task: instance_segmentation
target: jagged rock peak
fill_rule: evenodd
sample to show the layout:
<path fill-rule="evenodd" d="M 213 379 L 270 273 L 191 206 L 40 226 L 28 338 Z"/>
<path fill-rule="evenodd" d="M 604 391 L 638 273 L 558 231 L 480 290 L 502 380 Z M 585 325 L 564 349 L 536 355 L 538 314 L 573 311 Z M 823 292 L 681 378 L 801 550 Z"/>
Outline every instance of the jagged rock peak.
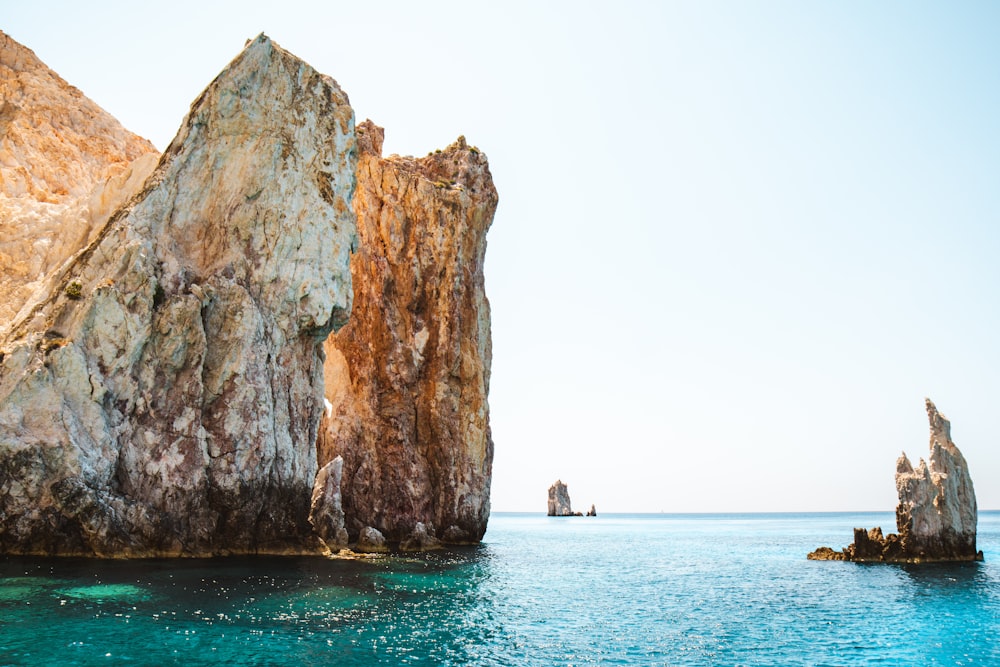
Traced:
<path fill-rule="evenodd" d="M 493 451 L 488 402 L 491 357 L 490 316 L 483 271 L 487 235 L 498 201 L 485 155 L 461 141 L 423 158 L 381 156 L 384 131 L 369 120 L 358 125 L 358 184 L 354 204 L 358 219 L 359 246 L 351 261 L 355 300 L 350 322 L 326 342 L 326 396 L 330 406 L 320 430 L 319 465 L 339 455 L 344 458 L 343 483 L 344 509 L 350 538 L 355 541 L 367 527 L 376 528 L 391 545 L 479 542 L 487 526 Z"/>
<path fill-rule="evenodd" d="M 421 158 L 393 155 L 386 158 L 396 169 L 420 176 L 442 190 L 464 190 L 478 197 L 495 200 L 497 196 L 489 169 L 486 155 L 475 146 L 470 146 L 464 136 L 459 136 L 457 140 L 445 148 L 433 151 Z M 384 129 L 367 119 L 357 127 L 359 152 L 378 158 L 382 157 Z"/>
<path fill-rule="evenodd" d="M 951 439 L 951 425 L 949 420 L 939 412 L 934 404 L 929 398 L 925 398 L 925 408 L 928 416 L 930 431 L 930 444 L 932 451 L 935 442 L 952 450 L 957 449 Z"/>
<path fill-rule="evenodd" d="M 0 465 L 20 492 L 0 495 L 0 549 L 6 552 L 138 556 L 312 551 L 320 547 L 307 520 L 316 472 L 315 434 L 322 409 L 322 339 L 347 319 L 352 299 L 348 255 L 357 241 L 351 200 L 356 166 L 353 111 L 336 83 L 262 36 L 245 48 L 196 99 L 177 136 L 138 195 L 112 216 L 94 240 L 50 278 L 50 292 L 18 320 L 0 343 Z"/>
<path fill-rule="evenodd" d="M 937 409 L 930 399 L 925 400 L 930 430 L 928 463 L 921 459 L 915 469 L 904 452 L 897 460 L 895 479 L 899 502 L 896 509 L 897 533 L 883 536 L 881 528 L 855 529 L 855 542 L 839 553 L 825 546 L 808 555 L 813 560 L 847 560 L 869 562 L 910 562 L 982 560 L 982 553 L 976 548 L 977 506 L 974 489 L 965 458 L 951 439 L 951 424 Z"/>
<path fill-rule="evenodd" d="M 118 121 L 78 90 L 49 69 L 32 51 L 0 31 L 0 193 L 9 197 L 28 196 L 37 201 L 59 203 L 71 198 L 87 196 L 99 183 L 119 173 L 137 157 L 157 151 L 150 142 L 124 129 Z"/>
<path fill-rule="evenodd" d="M 922 459 L 915 470 L 907 459 L 904 466 L 897 465 L 896 485 L 899 498 L 897 509 L 897 530 L 905 537 L 904 546 L 910 552 L 943 559 L 968 559 L 976 556 L 977 504 L 973 485 L 966 460 L 951 438 L 951 424 L 930 399 L 925 399 L 930 431 L 929 444 L 930 454 L 927 464 Z"/>

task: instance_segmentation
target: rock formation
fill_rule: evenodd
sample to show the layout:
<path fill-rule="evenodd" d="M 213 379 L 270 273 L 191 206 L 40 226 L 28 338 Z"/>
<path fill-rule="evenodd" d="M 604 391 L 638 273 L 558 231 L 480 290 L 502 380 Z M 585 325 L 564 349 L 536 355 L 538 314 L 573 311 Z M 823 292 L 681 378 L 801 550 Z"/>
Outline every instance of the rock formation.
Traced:
<path fill-rule="evenodd" d="M 320 432 L 318 451 L 320 465 L 340 455 L 344 461 L 342 487 L 347 529 L 352 541 L 361 539 L 367 528 L 375 528 L 389 543 L 422 550 L 442 539 L 445 543 L 476 543 L 486 530 L 493 451 L 487 401 L 491 363 L 490 312 L 484 290 L 483 265 L 487 235 L 498 200 L 485 156 L 461 137 L 452 146 L 419 159 L 381 156 L 383 130 L 368 121 L 358 126 L 358 183 L 354 202 L 360 242 L 351 262 L 355 301 L 349 323 L 326 341 L 325 377 L 328 406 Z"/>
<path fill-rule="evenodd" d="M 895 480 L 899 501 L 896 509 L 897 533 L 883 536 L 881 528 L 869 529 L 855 528 L 854 543 L 839 552 L 824 546 L 808 555 L 811 560 L 847 560 L 861 562 L 914 562 L 982 560 L 982 552 L 976 548 L 977 505 L 973 486 L 964 457 L 951 439 L 950 423 L 936 408 L 930 399 L 926 399 L 926 409 L 930 424 L 930 450 L 929 465 L 922 458 L 915 470 L 904 452 L 897 461 Z"/>
<path fill-rule="evenodd" d="M 486 528 L 493 449 L 486 402 L 490 368 L 489 308 L 483 289 L 484 240 L 498 202 L 485 157 L 463 139 L 424 158 L 381 157 L 382 130 L 368 121 L 355 131 L 353 112 L 337 84 L 261 36 L 251 42 L 194 103 L 178 135 L 162 156 L 45 67 L 32 52 L 0 32 L 0 426 L 0 552 L 121 556 L 333 551 L 348 542 L 363 550 L 419 549 L 479 541 Z M 327 342 L 325 370 L 321 341 L 345 323 L 354 298 L 353 323 Z"/>
<path fill-rule="evenodd" d="M 590 509 L 587 511 L 586 516 L 591 517 L 596 517 L 597 515 L 596 508 L 594 504 L 592 504 Z"/>
<path fill-rule="evenodd" d="M 336 83 L 261 36 L 250 43 L 193 104 L 181 130 L 139 192 L 94 231 L 77 235 L 85 245 L 43 279 L 42 296 L 22 306 L 0 340 L 0 548 L 9 553 L 139 556 L 303 551 L 317 548 L 308 519 L 317 465 L 315 443 L 322 410 L 322 340 L 348 319 L 352 294 L 348 260 L 356 240 L 352 199 L 356 167 L 353 111 Z M 72 122 L 53 126 L 49 136 L 96 133 L 110 144 L 86 143 L 62 156 L 55 148 L 21 139 L 16 123 L 26 104 L 3 102 L 3 164 L 31 166 L 3 172 L 5 193 L 51 203 L 62 197 L 82 197 L 105 176 L 100 157 L 121 177 L 129 160 L 151 149 L 110 125 L 107 133 L 86 123 L 105 121 L 79 97 L 67 109 Z M 24 74 L 24 87 L 42 71 L 32 53 L 14 48 L 5 36 L 4 66 Z M 36 168 L 32 151 L 56 162 L 51 169 Z M 9 276 L 12 258 L 5 257 L 0 272 Z"/>
<path fill-rule="evenodd" d="M 382 533 L 373 527 L 369 526 L 362 530 L 356 543 L 356 548 L 360 551 L 374 553 L 388 552 L 385 538 Z"/>
<path fill-rule="evenodd" d="M 320 469 L 314 483 L 308 520 L 317 536 L 330 551 L 346 547 L 349 540 L 345 525 L 345 518 L 342 506 L 341 482 L 342 478 L 343 459 L 338 456 Z"/>
<path fill-rule="evenodd" d="M 35 291 L 43 287 L 44 279 L 72 255 L 90 243 L 114 209 L 137 192 L 158 161 L 159 154 L 149 142 L 125 130 L 120 123 L 43 64 L 33 52 L 0 31 L 0 269 L 0 336 Z"/>
<path fill-rule="evenodd" d="M 574 516 L 572 509 L 567 485 L 558 479 L 554 484 L 549 487 L 548 494 L 548 516 Z"/>

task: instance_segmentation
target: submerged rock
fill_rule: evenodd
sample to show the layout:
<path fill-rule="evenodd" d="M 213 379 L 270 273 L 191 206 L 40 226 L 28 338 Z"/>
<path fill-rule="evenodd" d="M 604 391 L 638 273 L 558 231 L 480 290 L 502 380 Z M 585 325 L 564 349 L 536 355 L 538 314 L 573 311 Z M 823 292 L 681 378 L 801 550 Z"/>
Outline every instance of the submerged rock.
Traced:
<path fill-rule="evenodd" d="M 982 560 L 983 554 L 976 547 L 977 505 L 973 486 L 966 461 L 951 438 L 950 423 L 936 408 L 929 398 L 925 400 L 930 427 L 930 450 L 929 465 L 922 458 L 915 469 L 904 452 L 897 461 L 896 484 L 899 501 L 896 509 L 897 533 L 884 536 L 880 527 L 871 529 L 855 528 L 854 543 L 838 553 L 825 546 L 809 554 L 808 558 L 815 560 L 847 560 L 861 562 L 917 562 Z"/>
<path fill-rule="evenodd" d="M 368 120 L 358 126 L 358 184 L 353 206 L 358 218 L 359 247 L 351 259 L 355 303 L 348 324 L 327 340 L 325 376 L 328 410 L 319 431 L 318 454 L 320 464 L 337 456 L 344 457 L 343 495 L 347 529 L 353 540 L 367 526 L 376 527 L 390 543 L 412 542 L 420 524 L 429 537 L 452 543 L 477 543 L 487 529 L 493 451 L 487 399 L 491 360 L 490 311 L 484 288 L 483 266 L 487 235 L 498 201 L 485 155 L 460 137 L 453 145 L 422 158 L 381 157 L 383 130 Z"/>
<path fill-rule="evenodd" d="M 315 442 L 322 405 L 322 340 L 347 320 L 352 297 L 348 258 L 356 239 L 351 198 L 355 181 L 354 113 L 337 84 L 262 36 L 252 41 L 194 102 L 182 128 L 139 193 L 109 218 L 78 253 L 48 276 L 43 296 L 14 319 L 0 341 L 0 547 L 4 552 L 120 556 L 191 555 L 301 551 L 318 547 L 307 519 L 317 468 Z M 31 188 L 52 188 L 51 182 L 35 180 Z"/>
<path fill-rule="evenodd" d="M 568 486 L 559 479 L 548 489 L 548 516 L 570 516 L 579 515 L 579 513 L 574 514 L 572 510 L 570 498 L 568 491 Z"/>

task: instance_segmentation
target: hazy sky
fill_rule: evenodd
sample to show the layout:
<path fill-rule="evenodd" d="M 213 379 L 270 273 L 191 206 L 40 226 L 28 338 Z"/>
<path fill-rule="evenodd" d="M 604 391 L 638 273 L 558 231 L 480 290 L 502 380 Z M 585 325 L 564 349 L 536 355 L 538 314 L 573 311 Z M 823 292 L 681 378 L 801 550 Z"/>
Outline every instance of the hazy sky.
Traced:
<path fill-rule="evenodd" d="M 379 2 L 376 9 L 357 2 L 9 2 L 0 5 L 0 27 L 133 130 L 165 148 L 193 98 L 260 31 L 341 83 L 358 114 L 386 127 L 385 152 L 422 155 L 463 135 L 488 155 L 501 202 L 488 241 L 486 280 L 493 313 L 492 423 L 495 446 L 493 509 L 544 511 L 547 487 L 558 477 L 567 482 L 577 510 L 596 502 L 599 511 L 764 511 L 893 509 L 895 459 L 903 449 L 914 459 L 928 454 L 923 398 L 929 395 L 953 422 L 953 435 L 969 462 L 981 509 L 1000 508 L 1000 3 L 846 2 Z"/>

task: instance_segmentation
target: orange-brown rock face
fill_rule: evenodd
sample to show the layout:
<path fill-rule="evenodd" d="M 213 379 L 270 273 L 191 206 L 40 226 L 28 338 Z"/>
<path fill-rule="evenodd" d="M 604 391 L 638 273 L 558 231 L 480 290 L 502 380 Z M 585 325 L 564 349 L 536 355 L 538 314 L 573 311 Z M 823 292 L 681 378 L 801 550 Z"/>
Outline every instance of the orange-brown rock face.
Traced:
<path fill-rule="evenodd" d="M 0 193 L 10 197 L 28 195 L 37 200 L 58 203 L 70 198 L 88 195 L 98 183 L 118 173 L 139 156 L 156 150 L 149 142 L 125 130 L 118 121 L 44 65 L 32 51 L 0 31 L 0 133 Z"/>
<path fill-rule="evenodd" d="M 424 158 L 381 157 L 382 130 L 368 121 L 358 126 L 359 162 L 354 208 L 357 215 L 359 246 L 351 261 L 354 303 L 349 323 L 326 341 L 325 383 L 328 409 L 320 429 L 318 462 L 321 466 L 338 455 L 343 457 L 342 492 L 346 526 L 353 542 L 367 528 L 377 528 L 390 543 L 425 545 L 439 538 L 447 543 L 476 542 L 483 536 L 489 514 L 489 492 L 493 452 L 487 400 L 491 364 L 490 313 L 484 289 L 483 265 L 487 235 L 498 201 L 485 156 L 462 139 Z"/>
<path fill-rule="evenodd" d="M 138 191 L 160 156 L 151 143 L 124 129 L 118 121 L 44 65 L 33 52 L 0 31 L 0 329 L 30 300 L 32 293 L 44 286 L 43 278 L 91 241 L 113 210 Z"/>

